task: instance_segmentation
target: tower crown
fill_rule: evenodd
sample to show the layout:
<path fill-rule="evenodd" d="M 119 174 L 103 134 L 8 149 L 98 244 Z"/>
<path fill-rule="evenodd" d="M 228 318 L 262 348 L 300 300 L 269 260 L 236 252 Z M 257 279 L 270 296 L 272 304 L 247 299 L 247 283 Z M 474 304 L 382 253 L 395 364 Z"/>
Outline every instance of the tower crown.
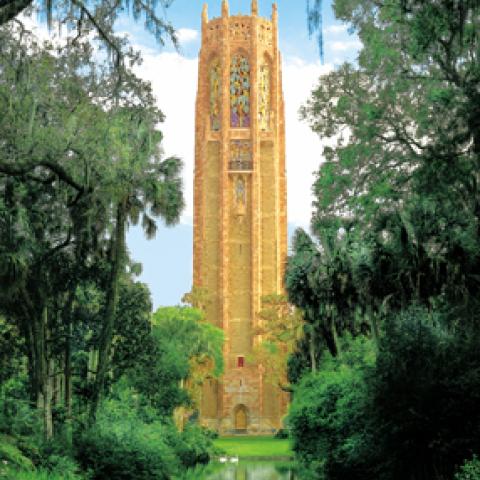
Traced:
<path fill-rule="evenodd" d="M 261 17 L 258 16 L 258 2 L 253 0 L 251 5 L 252 15 L 229 15 L 229 9 L 228 2 L 223 0 L 222 5 L 222 17 L 211 18 L 209 21 L 206 4 L 202 13 L 202 23 L 205 28 L 205 32 L 202 36 L 202 46 L 218 45 L 223 41 L 227 40 L 232 46 L 235 44 L 243 44 L 250 49 L 251 42 L 255 40 L 257 44 L 267 50 L 273 47 L 276 34 L 276 20 L 277 16 L 275 3 L 273 8 L 272 19 Z M 253 25 L 255 21 L 257 26 L 256 33 L 256 39 L 252 38 L 254 30 Z"/>

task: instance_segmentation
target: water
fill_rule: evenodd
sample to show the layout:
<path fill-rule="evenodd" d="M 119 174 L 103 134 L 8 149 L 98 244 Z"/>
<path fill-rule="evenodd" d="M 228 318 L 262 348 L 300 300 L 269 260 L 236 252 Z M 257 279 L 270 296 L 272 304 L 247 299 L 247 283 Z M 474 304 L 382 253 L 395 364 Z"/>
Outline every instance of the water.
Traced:
<path fill-rule="evenodd" d="M 237 464 L 213 464 L 209 466 L 209 473 L 205 472 L 203 479 L 206 480 L 296 480 L 297 478 L 294 473 L 291 465 L 287 462 L 264 461 L 258 462 L 241 461 Z"/>

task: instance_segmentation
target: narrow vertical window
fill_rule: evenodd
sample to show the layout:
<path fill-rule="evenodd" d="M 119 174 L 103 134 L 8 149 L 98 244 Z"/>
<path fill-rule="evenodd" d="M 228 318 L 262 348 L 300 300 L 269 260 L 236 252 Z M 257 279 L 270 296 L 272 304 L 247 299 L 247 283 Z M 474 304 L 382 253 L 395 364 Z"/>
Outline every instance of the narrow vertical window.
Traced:
<path fill-rule="evenodd" d="M 250 125 L 250 68 L 248 60 L 244 56 L 236 55 L 232 59 L 231 63 L 230 78 L 230 97 L 231 119 L 231 127 L 236 128 L 248 128 Z"/>
<path fill-rule="evenodd" d="M 218 60 L 214 60 L 211 65 L 209 74 L 210 88 L 210 125 L 212 131 L 219 131 L 221 126 L 221 69 L 220 64 Z"/>
<path fill-rule="evenodd" d="M 259 107 L 258 116 L 259 126 L 260 130 L 268 131 L 270 127 L 270 112 L 271 108 L 270 103 L 271 94 L 270 77 L 270 69 L 269 64 L 265 62 L 265 63 L 260 66 L 259 73 Z"/>
<path fill-rule="evenodd" d="M 237 367 L 239 368 L 243 368 L 245 364 L 245 360 L 243 356 L 239 356 L 238 358 L 237 356 Z"/>

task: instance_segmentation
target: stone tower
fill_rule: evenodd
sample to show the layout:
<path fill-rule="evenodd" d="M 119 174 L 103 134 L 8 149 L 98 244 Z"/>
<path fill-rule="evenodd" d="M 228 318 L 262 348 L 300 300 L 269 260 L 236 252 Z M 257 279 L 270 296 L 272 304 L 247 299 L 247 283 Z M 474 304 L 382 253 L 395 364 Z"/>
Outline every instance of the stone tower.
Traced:
<path fill-rule="evenodd" d="M 263 366 L 252 361 L 250 355 L 255 344 L 262 340 L 254 333 L 262 296 L 282 292 L 287 247 L 284 106 L 281 77 L 281 62 L 278 48 L 277 5 L 273 5 L 271 20 L 259 17 L 257 0 L 251 2 L 251 15 L 229 15 L 228 0 L 222 0 L 222 17 L 209 20 L 205 4 L 202 16 L 202 43 L 199 59 L 199 76 L 196 109 L 196 133 L 194 213 L 194 286 L 206 289 L 210 298 L 207 319 L 224 330 L 226 338 L 224 351 L 225 371 L 220 380 L 208 380 L 203 388 L 200 416 L 203 424 L 222 433 L 270 433 L 282 426 L 282 418 L 286 412 L 288 397 L 269 378 Z"/>

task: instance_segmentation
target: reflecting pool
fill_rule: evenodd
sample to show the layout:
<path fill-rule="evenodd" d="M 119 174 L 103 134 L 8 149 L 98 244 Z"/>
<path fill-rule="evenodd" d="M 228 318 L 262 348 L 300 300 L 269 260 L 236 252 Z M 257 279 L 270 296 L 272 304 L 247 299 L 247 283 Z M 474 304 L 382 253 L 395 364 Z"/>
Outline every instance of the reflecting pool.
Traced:
<path fill-rule="evenodd" d="M 240 460 L 239 464 L 226 463 L 228 464 L 216 464 L 210 466 L 210 473 L 205 473 L 204 479 L 207 480 L 296 480 L 297 478 L 294 473 L 292 465 L 287 462 L 263 461 L 253 462 Z"/>

